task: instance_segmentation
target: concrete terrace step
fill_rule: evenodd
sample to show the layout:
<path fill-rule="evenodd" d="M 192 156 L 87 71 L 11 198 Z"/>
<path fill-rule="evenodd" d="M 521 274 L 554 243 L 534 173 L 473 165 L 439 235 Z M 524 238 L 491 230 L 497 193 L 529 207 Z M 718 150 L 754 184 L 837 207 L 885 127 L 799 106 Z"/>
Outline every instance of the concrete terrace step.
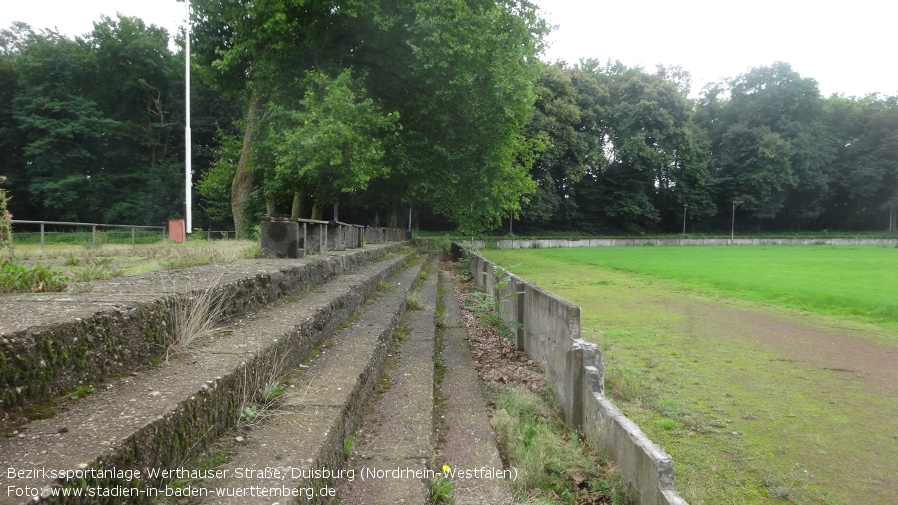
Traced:
<path fill-rule="evenodd" d="M 453 503 L 460 505 L 496 505 L 513 503 L 508 482 L 501 477 L 503 466 L 489 420 L 479 381 L 469 349 L 459 307 L 454 294 L 455 281 L 449 272 L 441 272 L 442 302 L 446 312 L 446 324 L 443 329 L 441 358 L 445 371 L 440 386 L 440 393 L 445 400 L 443 421 L 447 427 L 445 442 L 440 448 L 440 459 L 446 461 L 455 470 L 461 472 L 478 470 L 481 478 L 459 478 L 453 480 Z M 489 478 L 482 475 L 493 475 L 501 478 Z"/>
<path fill-rule="evenodd" d="M 344 479 L 338 483 L 337 492 L 341 505 L 425 504 L 428 498 L 428 484 L 427 471 L 433 471 L 434 341 L 437 276 L 431 272 L 417 293 L 422 309 L 409 311 L 404 321 L 406 331 L 402 340 L 392 348 L 389 370 L 384 375 L 389 378 L 389 388 L 367 407 L 348 468 L 354 472 L 354 480 Z"/>
<path fill-rule="evenodd" d="M 251 312 L 282 297 L 295 295 L 352 271 L 400 248 L 402 244 L 387 244 L 295 260 L 244 260 L 225 265 L 218 264 L 91 282 L 87 292 L 69 292 L 38 295 L 4 295 L 0 300 L 0 417 L 25 411 L 28 406 L 72 389 L 78 385 L 95 383 L 109 377 L 126 373 L 163 353 L 166 347 L 165 330 L 167 311 L 173 299 L 183 299 L 215 284 L 217 292 L 227 293 L 226 314 L 238 314 Z"/>
<path fill-rule="evenodd" d="M 32 496 L 17 496 L 28 486 L 47 498 L 62 485 L 77 489 L 141 490 L 160 485 L 163 481 L 147 476 L 148 469 L 174 468 L 236 423 L 236 414 L 248 395 L 269 379 L 270 370 L 293 367 L 350 316 L 402 266 L 405 257 L 394 256 L 335 279 L 298 299 L 287 299 L 234 321 L 227 332 L 195 345 L 161 366 L 107 383 L 106 389 L 75 403 L 71 409 L 52 418 L 32 422 L 20 428 L 16 437 L 0 439 L 0 457 L 4 470 L 0 477 L 0 504 L 34 503 Z M 346 271 L 347 262 L 363 263 L 359 256 L 342 255 L 325 259 L 328 266 L 304 281 L 301 273 L 308 266 L 276 271 L 263 280 L 254 281 L 268 286 L 256 300 L 246 303 L 257 307 L 270 302 L 269 296 L 298 292 L 288 281 L 291 277 L 303 287 L 322 284 L 314 279 L 333 279 Z M 92 497 L 47 500 L 60 503 L 106 503 L 137 502 L 139 498 Z M 52 469 L 66 471 L 85 470 L 92 473 L 73 480 L 59 479 L 47 472 Z M 134 469 L 141 472 L 139 480 L 130 480 L 112 470 Z M 8 467 L 25 473 L 11 478 Z M 244 284 L 238 280 L 232 284 L 237 289 Z"/>
<path fill-rule="evenodd" d="M 212 505 L 289 503 L 296 500 L 320 502 L 333 495 L 336 484 L 352 475 L 343 468 L 344 449 L 347 440 L 351 440 L 358 423 L 358 419 L 380 373 L 406 305 L 406 299 L 418 271 L 417 267 L 403 273 L 392 282 L 395 288 L 381 293 L 351 324 L 326 342 L 324 352 L 308 364 L 307 368 L 294 372 L 290 377 L 291 386 L 284 398 L 282 405 L 258 426 L 249 430 L 239 446 L 230 448 L 228 462 L 217 468 L 216 478 L 205 479 L 196 493 L 205 497 L 199 503 Z"/>

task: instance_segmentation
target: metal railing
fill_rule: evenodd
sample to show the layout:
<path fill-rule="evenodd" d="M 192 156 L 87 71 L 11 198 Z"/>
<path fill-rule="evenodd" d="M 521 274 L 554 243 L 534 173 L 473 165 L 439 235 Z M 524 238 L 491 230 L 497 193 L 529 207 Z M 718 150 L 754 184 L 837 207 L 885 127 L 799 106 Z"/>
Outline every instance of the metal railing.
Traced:
<path fill-rule="evenodd" d="M 92 246 L 97 247 L 97 238 L 98 228 L 113 228 L 126 229 L 130 228 L 131 234 L 131 246 L 135 245 L 136 233 L 136 229 L 153 230 L 159 230 L 163 239 L 166 236 L 167 226 L 149 226 L 127 225 L 110 224 L 46 221 L 16 220 L 11 220 L 12 224 L 39 225 L 40 229 L 40 240 L 41 252 L 44 253 L 46 231 L 45 230 L 45 225 L 61 226 L 91 227 Z"/>

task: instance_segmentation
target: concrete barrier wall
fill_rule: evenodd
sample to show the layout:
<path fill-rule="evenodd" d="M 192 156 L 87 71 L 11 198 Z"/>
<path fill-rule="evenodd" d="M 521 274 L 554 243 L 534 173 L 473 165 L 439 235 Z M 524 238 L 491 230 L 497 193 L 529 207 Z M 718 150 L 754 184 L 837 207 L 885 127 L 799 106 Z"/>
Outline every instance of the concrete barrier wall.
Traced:
<path fill-rule="evenodd" d="M 495 297 L 503 317 L 517 332 L 518 346 L 541 366 L 561 405 L 568 424 L 580 429 L 592 445 L 599 448 L 618 465 L 625 480 L 638 492 L 641 505 L 687 505 L 685 501 L 674 491 L 673 459 L 645 435 L 638 426 L 621 413 L 604 395 L 604 360 L 601 352 L 596 345 L 580 339 L 581 315 L 579 307 L 506 271 L 479 255 L 470 254 L 471 268 L 476 284 Z"/>
<path fill-rule="evenodd" d="M 717 238 L 625 239 L 594 239 L 572 240 L 563 239 L 543 240 L 497 240 L 497 246 L 502 249 L 541 248 L 607 247 L 650 246 L 714 246 L 737 245 L 876 245 L 898 247 L 898 238 L 820 238 Z M 480 241 L 479 247 L 484 247 L 484 242 Z"/>
<path fill-rule="evenodd" d="M 282 258 L 298 258 L 310 254 L 320 254 L 329 251 L 339 251 L 364 247 L 365 244 L 378 244 L 404 241 L 410 238 L 410 233 L 397 229 L 373 228 L 337 222 L 307 220 L 275 219 L 262 219 L 260 230 L 262 256 Z"/>

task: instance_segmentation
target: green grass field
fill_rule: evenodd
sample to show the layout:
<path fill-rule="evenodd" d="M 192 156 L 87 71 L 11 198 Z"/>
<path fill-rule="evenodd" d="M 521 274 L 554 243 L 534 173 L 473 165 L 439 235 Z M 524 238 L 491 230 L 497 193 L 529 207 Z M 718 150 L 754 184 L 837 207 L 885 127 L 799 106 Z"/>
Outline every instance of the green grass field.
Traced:
<path fill-rule="evenodd" d="M 678 491 L 693 505 L 777 503 L 816 504 L 890 504 L 898 494 L 898 385 L 873 381 L 863 362 L 850 371 L 826 364 L 828 348 L 816 349 L 810 340 L 781 341 L 780 329 L 793 324 L 813 329 L 812 334 L 844 335 L 845 355 L 862 344 L 874 346 L 883 355 L 898 356 L 898 332 L 896 326 L 898 249 L 871 247 L 657 247 L 484 251 L 486 256 L 525 278 L 583 307 L 583 337 L 599 344 L 606 357 L 606 394 L 655 441 L 674 456 Z"/>
<path fill-rule="evenodd" d="M 869 246 L 821 246 L 685 247 L 623 247 L 568 249 L 548 249 L 537 252 L 539 256 L 623 271 L 667 280 L 705 290 L 756 301 L 765 301 L 829 314 L 860 317 L 872 321 L 898 326 L 898 248 Z"/>

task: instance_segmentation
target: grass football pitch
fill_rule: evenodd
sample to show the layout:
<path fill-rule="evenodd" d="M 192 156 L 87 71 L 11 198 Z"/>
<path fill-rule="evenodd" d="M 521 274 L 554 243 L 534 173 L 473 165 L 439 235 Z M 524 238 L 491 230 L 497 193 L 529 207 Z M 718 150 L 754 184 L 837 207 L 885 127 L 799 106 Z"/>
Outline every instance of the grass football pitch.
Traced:
<path fill-rule="evenodd" d="M 652 247 L 484 251 L 485 256 L 583 308 L 583 338 L 599 343 L 606 357 L 606 394 L 656 442 L 674 457 L 677 490 L 693 505 L 758 503 L 887 504 L 898 494 L 898 364 L 898 248 L 838 246 Z"/>

